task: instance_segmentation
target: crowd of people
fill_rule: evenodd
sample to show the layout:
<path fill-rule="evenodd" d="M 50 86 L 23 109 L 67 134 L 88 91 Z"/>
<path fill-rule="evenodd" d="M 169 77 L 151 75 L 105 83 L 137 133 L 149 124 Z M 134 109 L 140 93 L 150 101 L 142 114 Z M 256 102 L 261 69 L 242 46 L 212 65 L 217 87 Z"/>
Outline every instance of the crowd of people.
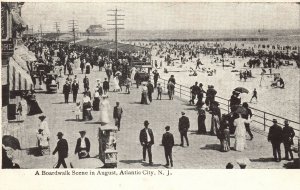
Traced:
<path fill-rule="evenodd" d="M 135 67 L 129 68 L 129 59 L 126 55 L 122 55 L 120 59 L 116 60 L 100 52 L 95 51 L 89 48 L 64 46 L 64 45 L 51 44 L 43 45 L 36 43 L 28 43 L 29 48 L 33 44 L 38 44 L 35 50 L 37 58 L 43 60 L 44 63 L 59 67 L 59 72 L 63 71 L 63 75 L 67 76 L 61 92 L 64 94 L 64 103 L 69 103 L 69 94 L 73 95 L 74 110 L 76 120 L 94 120 L 92 113 L 98 113 L 98 121 L 102 126 L 111 122 L 109 118 L 110 112 L 109 92 L 113 91 L 118 92 L 123 91 L 122 86 L 126 87 L 125 92 L 129 94 L 132 83 L 135 79 L 138 88 L 141 83 L 141 104 L 145 104 L 149 105 L 153 100 L 152 94 L 157 91 L 157 100 L 161 100 L 163 90 L 161 85 L 158 81 L 160 76 L 157 70 L 152 71 L 154 84 L 153 85 L 150 78 L 147 80 L 143 80 L 138 76 L 139 72 Z M 196 105 L 196 109 L 198 113 L 198 134 L 209 134 L 218 138 L 220 142 L 220 151 L 227 152 L 231 150 L 232 143 L 230 137 L 234 135 L 234 150 L 239 151 L 243 151 L 246 146 L 246 133 L 248 133 L 252 141 L 254 137 L 250 129 L 252 112 L 247 103 L 243 103 L 239 97 L 239 92 L 233 91 L 230 101 L 230 113 L 226 114 L 222 114 L 218 103 L 215 99 L 217 91 L 213 85 L 208 85 L 206 92 L 202 83 L 197 82 L 190 88 L 191 92 L 191 97 L 190 104 Z M 232 52 L 236 55 L 249 56 L 253 56 L 249 51 L 236 49 L 228 50 L 221 47 L 214 48 L 189 44 L 184 45 L 178 44 L 163 43 L 158 46 L 158 55 L 169 54 L 175 54 L 183 64 L 186 60 L 185 55 L 187 51 L 190 60 L 197 58 L 197 54 L 204 53 L 223 54 Z M 282 131 L 276 120 L 273 120 L 274 124 L 270 129 L 268 139 L 272 144 L 274 157 L 275 161 L 281 161 L 280 145 L 283 141 L 285 149 L 285 156 L 287 160 L 293 159 L 291 148 L 295 134 L 292 127 L 290 127 L 288 121 L 285 121 L 285 126 Z M 143 161 L 146 161 L 146 151 L 148 154 L 149 160 L 149 164 L 153 165 L 151 146 L 154 144 L 154 131 L 149 128 L 150 122 L 146 120 L 139 136 L 140 142 L 143 148 Z M 36 135 L 37 139 L 37 145 L 42 156 L 49 149 L 50 133 L 46 119 L 46 116 L 40 116 L 41 123 Z M 162 144 L 164 147 L 166 162 L 166 167 L 173 166 L 173 162 L 172 149 L 174 145 L 174 138 L 170 131 L 171 126 L 166 126 L 162 139 Z M 67 140 L 63 139 L 63 132 L 57 132 L 58 141 L 56 147 L 52 154 L 58 153 L 58 161 L 55 167 L 67 167 L 64 159 L 68 156 L 68 144 Z M 188 133 L 190 126 L 190 121 L 183 110 L 179 119 L 178 128 L 181 140 L 180 146 L 190 146 L 188 137 Z M 75 153 L 81 159 L 89 157 L 89 153 L 91 144 L 84 131 L 80 131 L 80 137 L 77 141 L 75 149 Z M 105 70 L 106 77 L 102 83 L 100 79 L 96 79 L 96 86 L 91 88 L 89 76 L 94 66 L 99 65 L 99 71 Z M 121 131 L 121 123 L 123 112 L 120 102 L 116 102 L 113 112 L 114 125 Z M 171 75 L 167 83 L 167 89 L 169 100 L 173 100 L 175 95 L 176 83 L 174 75 Z M 73 69 L 75 61 L 79 61 L 81 73 L 85 75 L 82 83 L 78 80 L 77 75 Z M 205 122 L 207 113 L 211 114 L 211 125 L 208 131 Z M 41 112 L 34 103 L 31 103 L 31 109 L 35 114 Z M 83 96 L 82 101 L 77 101 L 77 97 L 81 87 L 83 90 Z M 257 59 L 249 61 L 249 68 L 254 67 L 258 63 Z M 274 53 L 271 58 L 275 60 L 280 58 L 281 54 Z M 166 56 L 165 60 L 169 65 L 172 61 L 170 56 Z M 261 53 L 256 55 L 260 59 L 264 56 L 270 55 Z M 257 98 L 257 93 L 255 89 L 252 98 Z M 250 75 L 248 72 L 242 74 L 244 78 Z M 197 67 L 201 66 L 201 62 L 198 58 L 197 63 Z M 34 96 L 30 95 L 31 97 L 29 101 L 34 101 Z M 270 61 L 272 67 L 274 67 L 271 61 L 267 60 L 267 67 Z M 22 114 L 22 103 L 19 110 Z M 205 104 L 207 109 L 203 108 Z M 53 59 L 58 56 L 57 60 Z"/>

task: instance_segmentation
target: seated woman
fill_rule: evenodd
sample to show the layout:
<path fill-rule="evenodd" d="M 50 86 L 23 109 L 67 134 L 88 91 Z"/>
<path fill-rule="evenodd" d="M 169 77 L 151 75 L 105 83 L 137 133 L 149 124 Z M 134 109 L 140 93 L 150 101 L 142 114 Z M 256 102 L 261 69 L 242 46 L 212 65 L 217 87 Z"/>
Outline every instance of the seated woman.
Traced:
<path fill-rule="evenodd" d="M 278 87 L 283 89 L 285 86 L 285 84 L 282 78 L 280 78 L 277 84 L 277 88 Z M 278 84 L 279 84 L 279 85 L 278 86 Z"/>

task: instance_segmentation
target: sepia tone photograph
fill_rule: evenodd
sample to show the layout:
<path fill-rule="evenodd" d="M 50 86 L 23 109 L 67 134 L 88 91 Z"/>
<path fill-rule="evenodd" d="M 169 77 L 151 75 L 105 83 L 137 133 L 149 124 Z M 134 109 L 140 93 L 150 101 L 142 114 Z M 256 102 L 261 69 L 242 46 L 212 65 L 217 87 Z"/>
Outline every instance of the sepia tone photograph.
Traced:
<path fill-rule="evenodd" d="M 55 168 L 94 169 L 112 168 L 119 169 L 161 169 L 293 169 L 300 168 L 299 154 L 300 102 L 300 3 L 293 2 L 283 3 L 184 2 L 147 3 L 143 2 L 121 3 L 83 2 L 7 2 L 1 2 L 1 59 L 2 107 L 1 111 L 2 157 L 1 169 L 51 169 Z"/>

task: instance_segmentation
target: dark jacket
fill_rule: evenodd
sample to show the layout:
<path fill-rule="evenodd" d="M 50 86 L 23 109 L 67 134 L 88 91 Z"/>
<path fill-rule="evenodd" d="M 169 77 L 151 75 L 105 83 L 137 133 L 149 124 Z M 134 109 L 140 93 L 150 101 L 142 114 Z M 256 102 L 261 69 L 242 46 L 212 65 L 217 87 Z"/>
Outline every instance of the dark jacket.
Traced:
<path fill-rule="evenodd" d="M 275 124 L 271 126 L 269 130 L 268 139 L 270 141 L 273 143 L 281 143 L 282 141 L 282 128 L 276 124 Z"/>
<path fill-rule="evenodd" d="M 282 130 L 283 135 L 282 133 L 283 138 L 283 142 L 285 143 L 289 143 L 294 144 L 293 141 L 293 139 L 295 135 L 295 133 L 292 127 L 288 126 L 284 126 L 286 127 L 283 127 L 283 132 Z"/>
<path fill-rule="evenodd" d="M 115 106 L 114 109 L 113 114 L 113 118 L 120 118 L 122 115 L 123 111 L 121 107 L 119 107 Z M 118 107 L 120 110 L 120 114 L 118 111 Z"/>
<path fill-rule="evenodd" d="M 60 157 L 67 158 L 68 156 L 68 144 L 66 140 L 64 139 L 60 139 L 57 143 L 57 145 L 54 151 L 53 152 L 54 155 L 57 151 L 58 152 L 58 156 Z"/>
<path fill-rule="evenodd" d="M 247 108 L 245 108 L 246 110 L 246 114 L 242 114 L 242 118 L 247 119 L 251 118 L 253 114 L 252 113 L 251 109 Z"/>
<path fill-rule="evenodd" d="M 241 104 L 241 99 L 236 97 L 237 96 L 232 95 L 230 99 L 230 106 L 239 105 Z"/>
<path fill-rule="evenodd" d="M 169 133 L 171 132 L 167 132 L 163 134 L 162 141 L 162 145 L 167 148 L 172 148 L 174 145 L 174 139 L 173 134 Z"/>
<path fill-rule="evenodd" d="M 183 117 L 179 118 L 179 126 L 178 124 L 179 128 L 179 132 L 187 132 L 190 126 L 189 118 L 185 116 L 181 116 Z"/>
<path fill-rule="evenodd" d="M 149 143 L 147 141 L 147 135 L 146 130 L 145 128 L 141 130 L 140 133 L 140 137 L 139 135 L 140 141 L 141 144 L 145 144 Z M 148 127 L 148 131 L 150 138 L 150 142 L 149 142 L 151 145 L 154 144 L 154 138 L 152 130 L 149 128 Z"/>
<path fill-rule="evenodd" d="M 194 86 L 190 87 L 191 91 L 191 93 L 195 95 L 199 93 L 200 89 L 197 85 L 192 85 Z"/>
<path fill-rule="evenodd" d="M 2 147 L 2 169 L 14 169 L 19 168 L 21 167 L 17 164 L 14 165 L 14 164 L 10 158 L 8 158 L 6 150 Z"/>
<path fill-rule="evenodd" d="M 78 138 L 77 141 L 75 150 L 75 154 L 80 152 L 81 138 Z M 86 151 L 89 152 L 90 152 L 90 143 L 89 139 L 85 137 Z"/>
<path fill-rule="evenodd" d="M 158 80 L 159 76 L 160 76 L 159 73 L 153 73 L 154 75 L 154 80 Z"/>
<path fill-rule="evenodd" d="M 108 90 L 109 88 L 109 82 L 108 81 L 104 81 L 103 84 L 103 88 L 104 90 Z"/>
<path fill-rule="evenodd" d="M 84 88 L 90 87 L 89 86 L 89 79 L 88 78 L 84 78 L 83 80 Z"/>
<path fill-rule="evenodd" d="M 98 92 L 101 97 L 103 94 L 103 90 L 102 86 L 99 86 L 98 88 Z"/>
<path fill-rule="evenodd" d="M 72 86 L 72 92 L 77 94 L 79 89 L 79 84 L 77 83 L 73 83 Z"/>
<path fill-rule="evenodd" d="M 176 83 L 175 78 L 171 78 L 173 77 L 169 78 L 168 83 L 171 81 L 175 86 Z"/>
<path fill-rule="evenodd" d="M 64 84 L 63 89 L 63 94 L 69 94 L 71 90 L 70 85 L 68 84 Z"/>
<path fill-rule="evenodd" d="M 211 88 L 210 87 L 207 91 L 206 95 L 208 95 L 205 97 L 210 98 L 214 98 L 217 93 L 217 91 L 215 89 Z"/>
<path fill-rule="evenodd" d="M 149 83 L 147 85 L 148 90 L 148 94 L 150 94 L 154 92 L 154 88 L 153 84 Z"/>

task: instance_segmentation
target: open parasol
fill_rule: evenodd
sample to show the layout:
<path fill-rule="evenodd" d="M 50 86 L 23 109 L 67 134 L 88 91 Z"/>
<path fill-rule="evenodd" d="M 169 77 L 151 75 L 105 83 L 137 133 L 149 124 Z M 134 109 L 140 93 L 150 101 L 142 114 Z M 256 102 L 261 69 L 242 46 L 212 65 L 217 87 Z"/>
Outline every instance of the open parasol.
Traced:
<path fill-rule="evenodd" d="M 18 149 L 21 150 L 20 145 L 20 143 L 18 139 L 12 136 L 8 135 L 4 135 L 2 139 L 2 143 L 4 146 L 13 148 L 14 150 Z"/>
<path fill-rule="evenodd" d="M 118 70 L 115 74 L 115 75 L 122 76 L 122 73 L 119 71 Z"/>
<path fill-rule="evenodd" d="M 246 88 L 242 87 L 238 87 L 234 89 L 236 91 L 242 93 L 249 93 L 249 92 Z"/>

